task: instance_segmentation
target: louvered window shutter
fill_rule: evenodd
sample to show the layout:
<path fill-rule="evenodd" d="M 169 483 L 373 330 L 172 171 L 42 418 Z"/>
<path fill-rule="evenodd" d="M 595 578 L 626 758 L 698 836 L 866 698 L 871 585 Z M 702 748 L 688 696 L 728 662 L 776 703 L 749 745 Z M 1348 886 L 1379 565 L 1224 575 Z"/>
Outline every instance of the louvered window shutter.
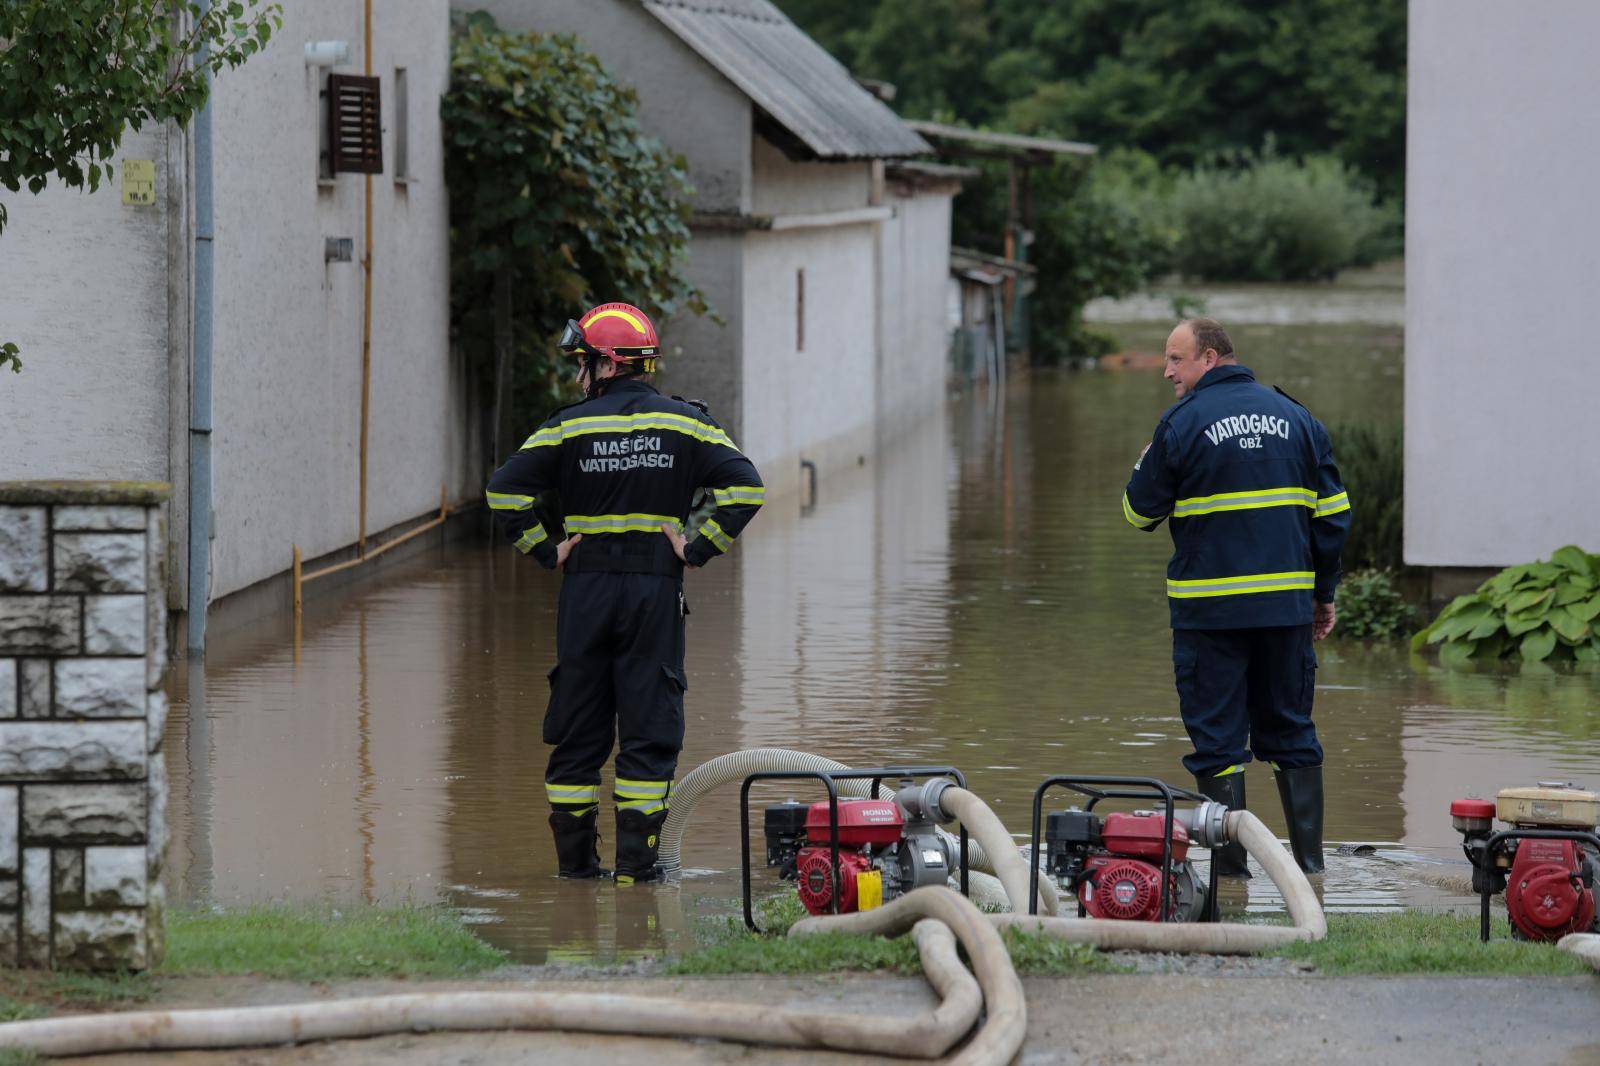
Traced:
<path fill-rule="evenodd" d="M 382 157 L 379 78 L 358 75 L 330 74 L 328 95 L 330 167 L 331 173 L 350 172 L 376 174 L 382 173 Z"/>

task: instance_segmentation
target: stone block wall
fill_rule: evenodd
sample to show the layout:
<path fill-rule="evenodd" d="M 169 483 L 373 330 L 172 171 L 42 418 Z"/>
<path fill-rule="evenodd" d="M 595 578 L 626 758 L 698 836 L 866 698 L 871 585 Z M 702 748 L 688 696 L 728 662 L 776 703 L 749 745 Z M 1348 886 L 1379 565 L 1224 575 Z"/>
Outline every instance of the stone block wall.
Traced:
<path fill-rule="evenodd" d="M 0 482 L 0 967 L 100 970 L 151 968 L 160 958 L 163 940 L 161 871 L 166 849 L 166 780 L 161 745 L 167 702 L 160 688 L 166 663 L 164 485 L 145 483 L 60 482 Z"/>

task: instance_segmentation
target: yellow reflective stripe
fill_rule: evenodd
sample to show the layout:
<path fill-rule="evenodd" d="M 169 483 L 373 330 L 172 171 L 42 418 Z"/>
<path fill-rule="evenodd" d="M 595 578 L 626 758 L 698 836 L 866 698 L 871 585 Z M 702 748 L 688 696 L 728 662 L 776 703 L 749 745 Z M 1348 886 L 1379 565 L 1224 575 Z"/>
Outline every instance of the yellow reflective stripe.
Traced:
<path fill-rule="evenodd" d="M 672 781 L 637 781 L 618 778 L 615 783 L 614 791 L 615 797 L 629 799 L 657 799 L 667 796 Z"/>
<path fill-rule="evenodd" d="M 1347 492 L 1342 492 L 1330 497 L 1320 498 L 1316 501 L 1315 517 L 1323 517 L 1349 510 L 1350 506 L 1348 500 Z"/>
<path fill-rule="evenodd" d="M 1226 776 L 1244 772 L 1245 768 L 1243 764 L 1234 764 L 1212 776 L 1219 777 Z"/>
<path fill-rule="evenodd" d="M 640 513 L 606 515 L 570 515 L 565 518 L 565 525 L 568 533 L 585 533 L 659 532 L 661 524 L 665 523 L 682 533 L 682 524 L 680 520 L 671 516 Z"/>
<path fill-rule="evenodd" d="M 608 309 L 599 312 L 579 324 L 585 328 L 600 320 L 612 317 L 621 318 L 630 324 L 648 344 L 648 333 L 643 323 L 634 315 L 618 309 Z"/>
<path fill-rule="evenodd" d="M 1140 528 L 1155 524 L 1161 518 L 1147 518 L 1139 514 L 1132 508 L 1126 492 L 1121 500 L 1125 517 L 1130 524 Z"/>
<path fill-rule="evenodd" d="M 516 494 L 498 493 L 491 491 L 486 491 L 486 498 L 490 509 L 501 510 L 521 511 L 531 509 L 535 501 L 534 497 Z"/>
<path fill-rule="evenodd" d="M 523 532 L 514 545 L 518 550 L 525 554 L 529 552 L 537 545 L 549 538 L 542 525 L 536 524 Z"/>
<path fill-rule="evenodd" d="M 761 486 L 734 486 L 722 489 L 713 489 L 712 493 L 715 504 L 721 505 L 746 504 L 755 505 L 760 505 L 764 503 L 765 497 L 765 488 Z"/>
<path fill-rule="evenodd" d="M 1218 494 L 1202 497 L 1177 500 L 1172 517 L 1185 517 L 1224 511 L 1283 506 L 1304 506 L 1310 508 L 1317 506 L 1315 491 L 1296 486 L 1289 486 Z"/>
<path fill-rule="evenodd" d="M 594 433 L 627 433 L 645 429 L 671 430 L 708 443 L 719 444 L 736 450 L 736 446 L 730 437 L 720 428 L 683 415 L 667 412 L 648 412 L 631 415 L 613 415 L 587 416 L 566 420 L 557 425 L 541 428 L 526 441 L 522 448 L 556 445 L 567 439 Z"/>
<path fill-rule="evenodd" d="M 732 540 L 714 519 L 707 519 L 701 529 L 701 533 L 721 552 L 725 552 L 731 548 Z"/>
<path fill-rule="evenodd" d="M 1313 588 L 1315 575 L 1311 572 L 1283 572 L 1268 574 L 1242 575 L 1209 579 L 1175 581 L 1170 579 L 1167 583 L 1169 598 L 1196 598 L 1295 590 L 1309 590 Z"/>
<path fill-rule="evenodd" d="M 596 802 L 599 797 L 599 785 L 563 785 L 546 783 L 545 787 L 548 799 L 553 802 L 573 803 Z"/>
<path fill-rule="evenodd" d="M 616 810 L 637 810 L 646 814 L 650 814 L 669 809 L 669 803 L 664 799 L 642 799 L 638 800 L 617 801 Z"/>

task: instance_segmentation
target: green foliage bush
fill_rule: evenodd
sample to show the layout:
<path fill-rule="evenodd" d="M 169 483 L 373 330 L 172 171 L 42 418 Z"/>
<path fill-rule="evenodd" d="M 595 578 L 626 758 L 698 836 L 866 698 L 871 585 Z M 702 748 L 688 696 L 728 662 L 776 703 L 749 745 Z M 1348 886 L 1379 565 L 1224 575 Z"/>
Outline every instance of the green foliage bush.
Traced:
<path fill-rule="evenodd" d="M 1352 525 L 1341 556 L 1346 570 L 1374 569 L 1395 571 L 1403 567 L 1404 428 L 1398 422 L 1383 424 L 1347 422 L 1328 426 L 1336 462 L 1352 504 Z"/>
<path fill-rule="evenodd" d="M 502 32 L 483 12 L 458 16 L 453 26 L 450 86 L 442 102 L 452 229 L 452 322 L 457 343 L 481 372 L 494 367 L 494 288 L 497 277 L 510 275 L 516 347 L 509 422 L 531 429 L 561 396 L 564 374 L 554 344 L 564 323 L 595 302 L 621 298 L 661 317 L 683 309 L 703 313 L 706 305 L 682 272 L 689 242 L 686 162 L 640 132 L 635 91 L 621 84 L 571 36 Z"/>
<path fill-rule="evenodd" d="M 1528 662 L 1572 660 L 1600 663 L 1600 555 L 1589 554 L 1574 545 L 1556 551 L 1549 560 L 1507 568 L 1482 584 L 1475 593 L 1455 598 L 1432 624 L 1414 636 L 1411 647 L 1417 651 L 1428 645 L 1440 645 L 1441 658 L 1448 660 L 1513 658 Z"/>
<path fill-rule="evenodd" d="M 1175 228 L 1181 235 L 1174 248 L 1173 264 L 1180 273 L 1193 278 L 1232 281 L 1303 281 L 1332 279 L 1339 270 L 1361 263 L 1393 221 L 1374 203 L 1372 191 L 1356 173 L 1331 156 L 1313 156 L 1297 161 L 1270 154 L 1241 157 L 1235 166 L 1204 165 L 1179 177 L 1173 190 L 1171 208 Z"/>
<path fill-rule="evenodd" d="M 1415 610 L 1404 598 L 1389 571 L 1368 569 L 1347 574 L 1341 584 L 1338 595 L 1338 634 L 1354 639 L 1367 640 L 1395 638 L 1409 632 L 1415 623 Z"/>

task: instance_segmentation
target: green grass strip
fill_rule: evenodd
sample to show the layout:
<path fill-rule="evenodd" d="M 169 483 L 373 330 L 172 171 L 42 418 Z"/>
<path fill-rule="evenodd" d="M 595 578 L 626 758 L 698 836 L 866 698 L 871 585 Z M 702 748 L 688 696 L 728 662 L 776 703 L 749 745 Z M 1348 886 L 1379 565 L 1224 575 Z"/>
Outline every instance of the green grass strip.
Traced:
<path fill-rule="evenodd" d="M 158 973 L 165 975 L 249 975 L 307 981 L 353 978 L 459 977 L 497 968 L 507 962 L 505 954 L 479 940 L 446 909 L 435 907 L 364 907 L 339 909 L 284 905 L 258 905 L 237 910 L 168 912 L 167 956 Z"/>
<path fill-rule="evenodd" d="M 1557 950 L 1553 944 L 1511 940 L 1503 916 L 1497 916 L 1492 932 L 1494 938 L 1486 944 L 1479 941 L 1479 921 L 1476 915 L 1414 911 L 1396 913 L 1329 915 L 1329 934 L 1323 942 L 1290 944 L 1276 952 L 1281 956 L 1310 961 L 1320 973 L 1331 975 L 1488 975 L 1547 976 L 1593 974 L 1592 970 L 1576 956 Z"/>

